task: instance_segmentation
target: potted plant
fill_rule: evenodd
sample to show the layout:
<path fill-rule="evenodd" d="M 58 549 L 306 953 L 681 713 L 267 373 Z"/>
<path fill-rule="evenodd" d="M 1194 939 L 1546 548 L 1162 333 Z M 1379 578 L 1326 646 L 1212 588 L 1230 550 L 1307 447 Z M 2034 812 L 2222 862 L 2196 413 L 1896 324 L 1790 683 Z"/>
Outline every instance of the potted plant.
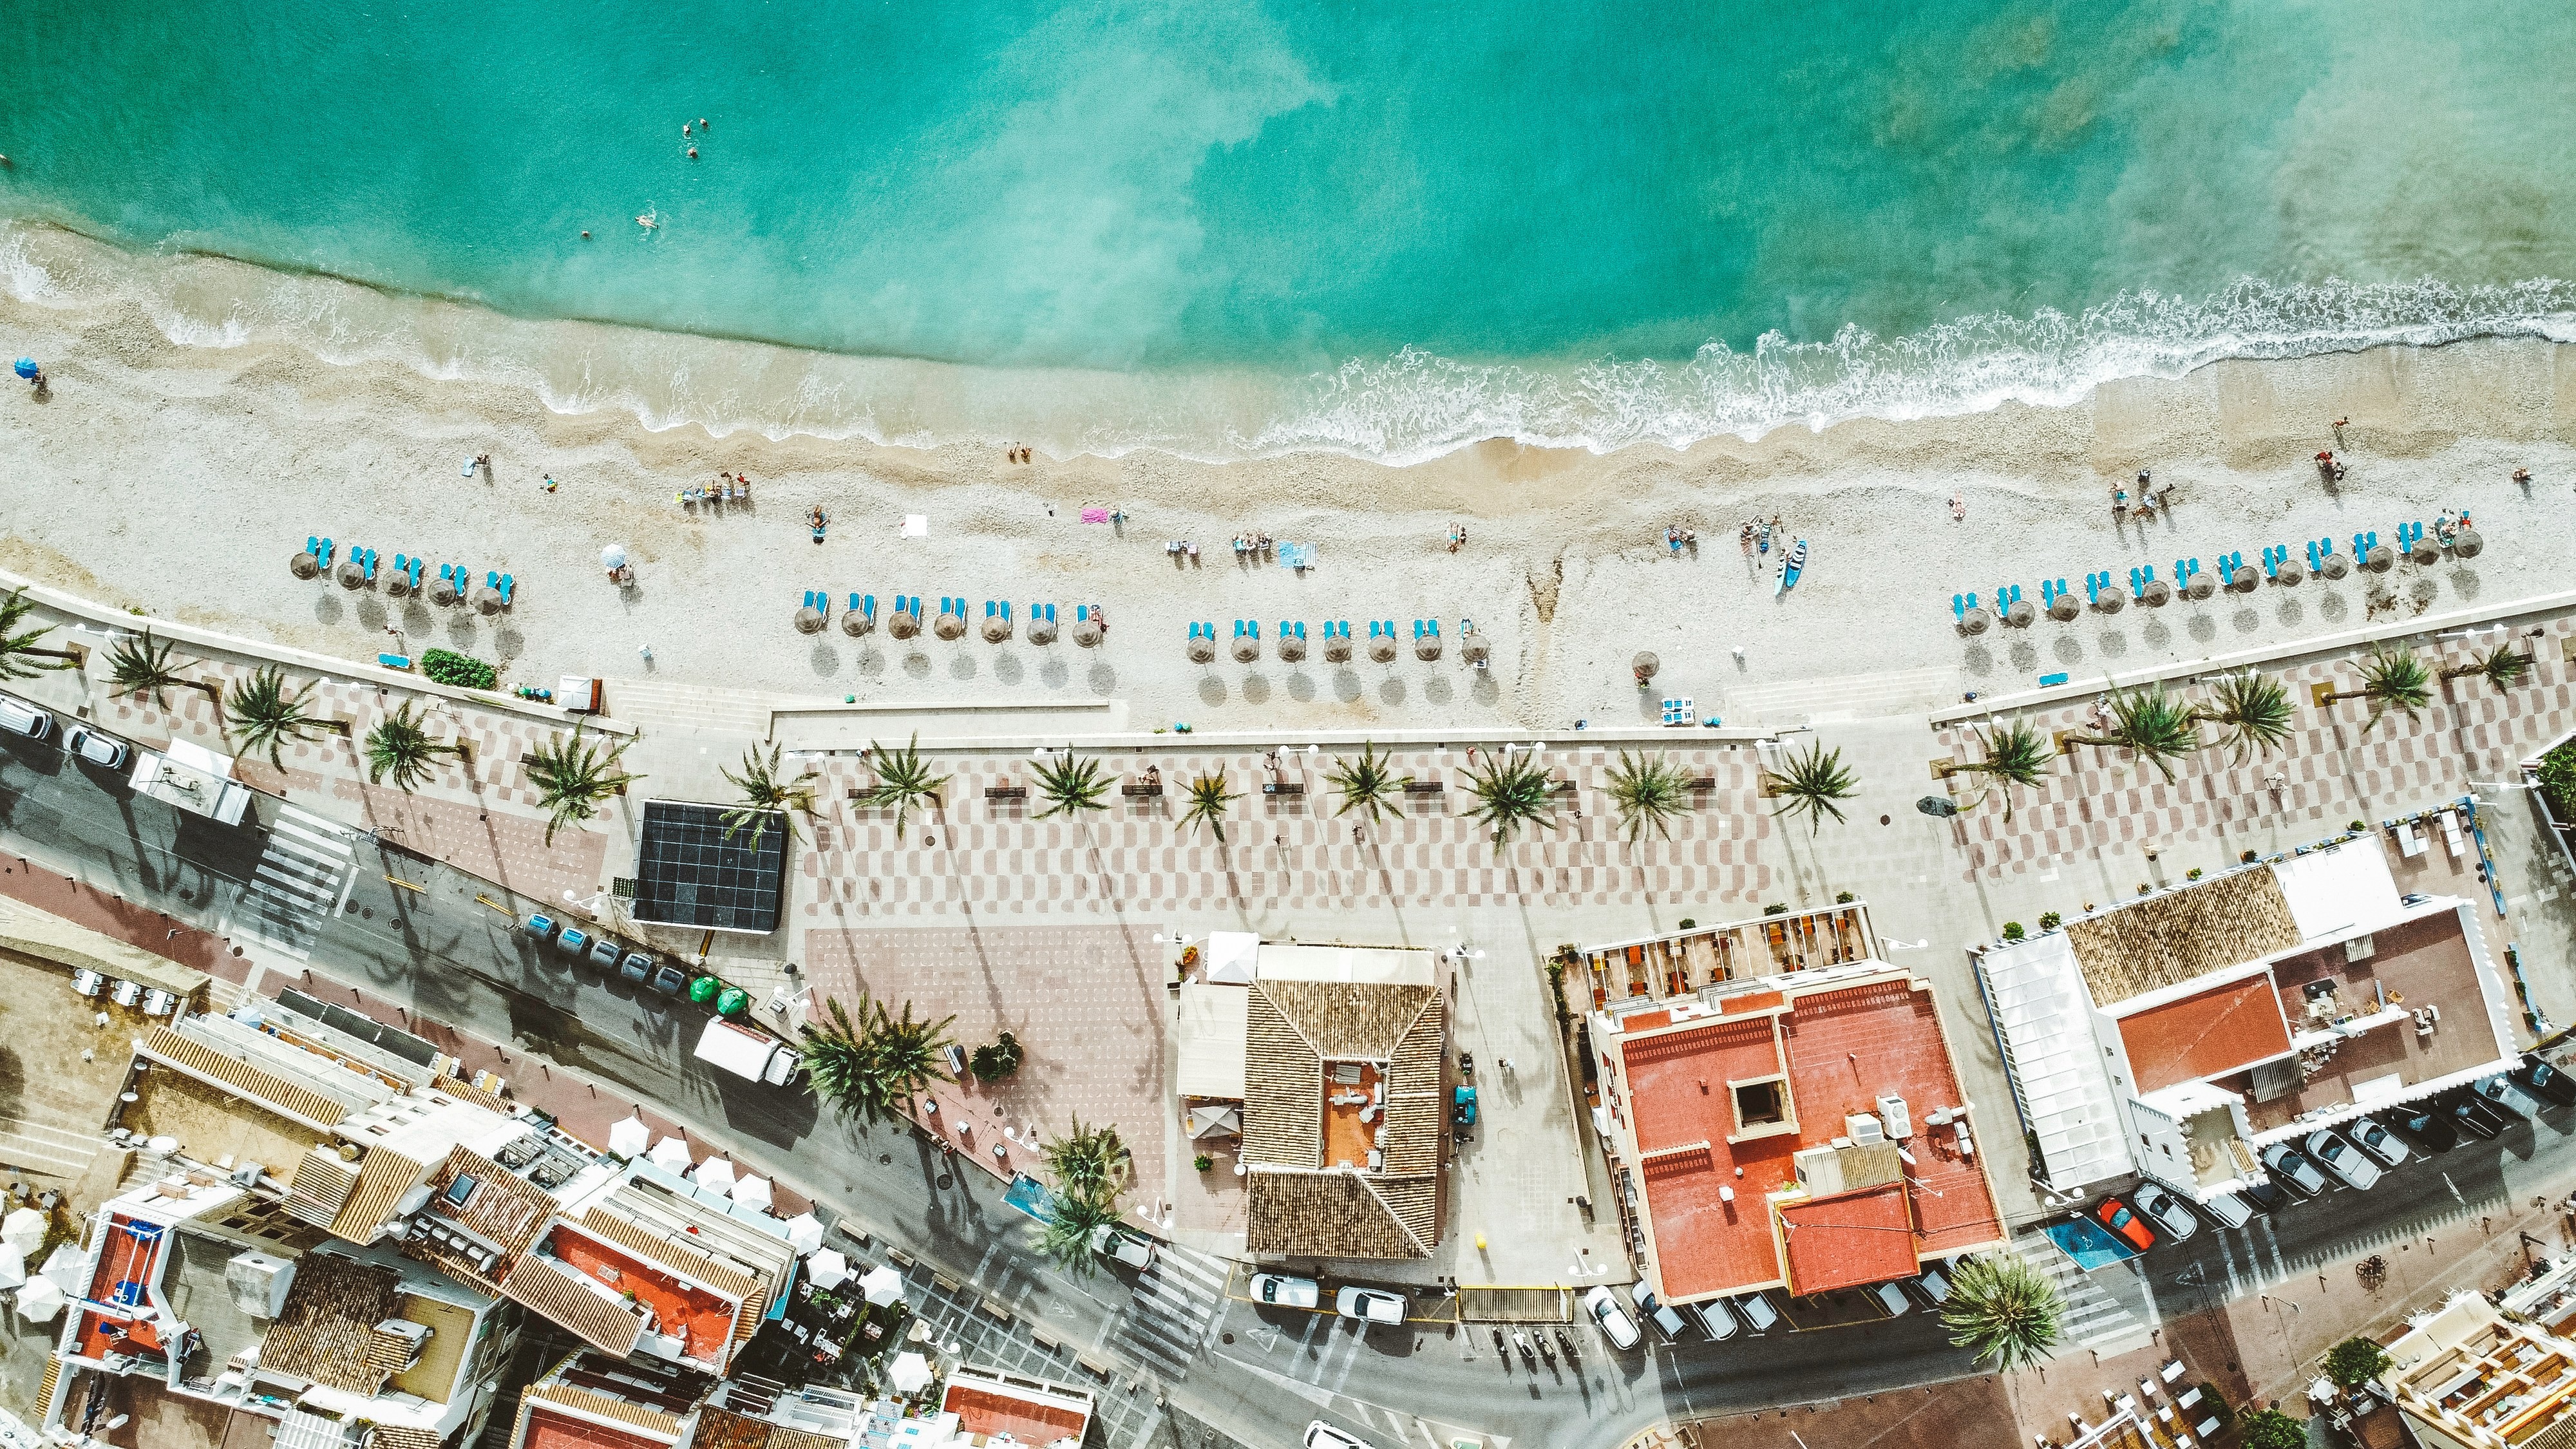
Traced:
<path fill-rule="evenodd" d="M 2053 932 L 2062 924 L 2062 917 L 2059 912 L 2049 911 L 2041 914 L 2037 921 L 2042 932 Z"/>
<path fill-rule="evenodd" d="M 1215 1160 L 1211 1154 L 1199 1153 L 1193 1159 L 1193 1165 L 1195 1170 L 1201 1173 L 1211 1171 L 1215 1164 Z"/>
<path fill-rule="evenodd" d="M 2007 921 L 2002 928 L 2003 939 L 2008 942 L 2017 942 L 2025 939 L 2025 929 L 2021 922 L 2015 921 Z"/>
<path fill-rule="evenodd" d="M 2204 872 L 2202 868 L 2194 867 L 2187 871 L 2186 879 L 2190 881 L 2197 881 L 2202 879 Z"/>

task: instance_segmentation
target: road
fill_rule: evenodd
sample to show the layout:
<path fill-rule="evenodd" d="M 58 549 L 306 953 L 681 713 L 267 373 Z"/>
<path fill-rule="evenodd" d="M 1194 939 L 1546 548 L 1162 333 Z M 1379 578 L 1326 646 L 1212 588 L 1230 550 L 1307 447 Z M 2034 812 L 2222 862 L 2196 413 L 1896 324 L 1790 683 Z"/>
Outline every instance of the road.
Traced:
<path fill-rule="evenodd" d="M 51 746 L 8 737 L 0 747 L 0 845 L 196 925 L 260 938 L 330 976 L 486 1040 L 509 1042 L 656 1106 L 734 1147 L 737 1160 L 795 1185 L 1099 1357 L 1259 1449 L 1293 1444 L 1309 1419 L 1327 1417 L 1379 1445 L 1432 1443 L 1435 1425 L 1550 1449 L 1612 1444 L 1668 1418 L 1826 1400 L 1955 1377 L 1971 1370 L 1929 1313 L 1827 1334 L 1785 1334 L 1619 1355 L 1583 1327 L 1579 1365 L 1528 1370 L 1499 1360 L 1483 1331 L 1430 1323 L 1358 1335 L 1350 1323 L 1232 1300 L 1185 1258 L 1139 1277 L 1108 1271 L 1077 1282 L 1026 1249 L 1026 1226 L 983 1172 L 960 1171 L 909 1130 L 847 1123 L 800 1095 L 740 1081 L 692 1059 L 696 1010 L 560 968 L 478 894 L 524 913 L 543 906 L 261 797 L 254 822 L 228 829 L 131 794 L 119 778 L 74 765 Z M 2565 1114 L 2400 1170 L 2367 1194 L 2346 1193 L 2231 1234 L 2212 1229 L 2099 1278 L 2143 1316 L 2186 1312 L 2261 1288 L 2335 1255 L 2459 1226 L 2576 1168 Z"/>

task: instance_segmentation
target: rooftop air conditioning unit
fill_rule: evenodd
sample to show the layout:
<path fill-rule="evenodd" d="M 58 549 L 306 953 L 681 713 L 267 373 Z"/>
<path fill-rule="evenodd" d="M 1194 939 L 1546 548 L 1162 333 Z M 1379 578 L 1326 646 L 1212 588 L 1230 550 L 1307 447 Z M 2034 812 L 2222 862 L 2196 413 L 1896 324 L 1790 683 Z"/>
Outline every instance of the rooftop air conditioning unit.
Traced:
<path fill-rule="evenodd" d="M 1846 1130 L 1848 1138 L 1853 1144 L 1861 1146 L 1872 1146 L 1884 1143 L 1888 1137 L 1879 1118 L 1866 1112 L 1846 1116 Z"/>
<path fill-rule="evenodd" d="M 1892 1094 L 1880 1094 L 1875 1101 L 1878 1116 L 1888 1137 L 1901 1141 L 1913 1135 L 1908 1105 L 1902 1095 Z"/>
<path fill-rule="evenodd" d="M 257 1251 L 245 1251 L 231 1258 L 226 1264 L 225 1279 L 230 1300 L 237 1310 L 253 1318 L 273 1320 L 277 1317 L 292 1285 L 296 1269 L 293 1261 Z"/>

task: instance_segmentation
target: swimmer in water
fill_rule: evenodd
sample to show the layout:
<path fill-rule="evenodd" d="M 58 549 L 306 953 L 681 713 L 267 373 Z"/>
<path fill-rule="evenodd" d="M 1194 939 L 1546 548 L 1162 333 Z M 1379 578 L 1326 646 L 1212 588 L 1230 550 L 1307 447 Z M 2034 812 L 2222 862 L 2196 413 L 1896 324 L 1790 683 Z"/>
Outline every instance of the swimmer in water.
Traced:
<path fill-rule="evenodd" d="M 691 127 L 689 123 L 684 121 L 683 128 L 683 135 L 686 139 L 691 133 Z"/>
<path fill-rule="evenodd" d="M 590 231 L 585 229 L 581 233 L 582 239 L 590 239 L 591 235 Z"/>
<path fill-rule="evenodd" d="M 642 228 L 648 230 L 656 229 L 659 225 L 657 213 L 649 208 L 648 211 L 635 217 L 636 223 Z"/>
<path fill-rule="evenodd" d="M 693 160 L 698 158 L 698 149 L 693 146 L 687 147 L 687 157 Z"/>

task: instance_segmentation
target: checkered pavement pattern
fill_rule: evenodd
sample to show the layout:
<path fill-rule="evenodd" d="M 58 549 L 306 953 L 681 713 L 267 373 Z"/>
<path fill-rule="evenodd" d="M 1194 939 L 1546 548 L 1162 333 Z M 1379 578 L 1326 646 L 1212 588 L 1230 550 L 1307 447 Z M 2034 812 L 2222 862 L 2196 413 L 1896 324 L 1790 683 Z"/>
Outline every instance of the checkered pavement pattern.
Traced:
<path fill-rule="evenodd" d="M 1142 782 L 1148 758 L 1161 769 L 1162 798 L 1104 797 L 1109 808 L 1080 820 L 1033 818 L 1043 807 L 1026 760 L 928 757 L 933 769 L 955 772 L 941 811 L 914 809 L 898 842 L 891 810 L 866 807 L 851 797 L 873 785 L 874 775 L 853 756 L 826 760 L 812 847 L 801 853 L 803 915 L 817 923 L 885 924 L 912 918 L 1138 915 L 1240 900 L 1245 907 L 1546 904 L 1560 906 L 1757 900 L 1774 878 L 1761 853 L 1774 825 L 1758 791 L 1759 757 L 1748 745 L 1692 745 L 1663 751 L 1690 776 L 1714 780 L 1666 841 L 1651 836 L 1633 853 L 1623 843 L 1603 785 L 1618 751 L 1556 749 L 1544 757 L 1552 774 L 1576 788 L 1559 799 L 1556 830 L 1527 830 L 1497 856 L 1485 828 L 1469 816 L 1467 752 L 1418 750 L 1394 756 L 1395 772 L 1444 785 L 1443 794 L 1405 798 L 1402 818 L 1364 824 L 1358 815 L 1340 816 L 1326 769 L 1291 749 L 1275 773 L 1262 752 L 1101 757 L 1123 783 Z M 1222 846 L 1203 828 L 1181 823 L 1189 779 L 1222 768 L 1235 792 Z M 1274 779 L 1306 785 L 1302 799 L 1260 793 Z M 988 800 L 988 787 L 1027 786 L 1025 802 Z"/>
<path fill-rule="evenodd" d="M 2369 704 L 2354 698 L 2319 708 L 2309 702 L 2313 684 L 2355 689 L 2358 675 L 2348 662 L 2328 657 L 2268 671 L 2285 683 L 2298 714 L 2283 748 L 2236 763 L 2205 727 L 2203 751 L 2175 765 L 2170 784 L 2152 766 L 2115 749 L 2081 746 L 2059 759 L 2057 776 L 2041 791 L 2017 791 L 2013 820 L 2005 822 L 1999 790 L 1973 806 L 1983 782 L 1963 774 L 1949 782 L 1963 809 L 1969 879 L 2014 877 L 2087 852 L 2121 853 L 2204 841 L 2269 847 L 2255 836 L 2278 829 L 2288 838 L 2309 839 L 2335 833 L 2357 817 L 2372 823 L 2467 794 L 2473 779 L 2509 779 L 2514 763 L 2576 726 L 2576 669 L 2566 657 L 2576 618 L 2545 624 L 2541 638 L 2499 634 L 2416 646 L 2429 665 L 2457 667 L 2508 637 L 2536 659 L 2529 676 L 2508 692 L 2474 676 L 2447 681 L 2415 719 L 2393 712 L 2364 734 Z M 2089 699 L 2019 715 L 2046 733 L 2094 730 Z M 1981 725 L 1961 724 L 1937 729 L 1938 754 L 1961 760 L 1982 758 Z M 2170 688 L 2187 697 L 2201 691 L 2183 682 Z"/>

